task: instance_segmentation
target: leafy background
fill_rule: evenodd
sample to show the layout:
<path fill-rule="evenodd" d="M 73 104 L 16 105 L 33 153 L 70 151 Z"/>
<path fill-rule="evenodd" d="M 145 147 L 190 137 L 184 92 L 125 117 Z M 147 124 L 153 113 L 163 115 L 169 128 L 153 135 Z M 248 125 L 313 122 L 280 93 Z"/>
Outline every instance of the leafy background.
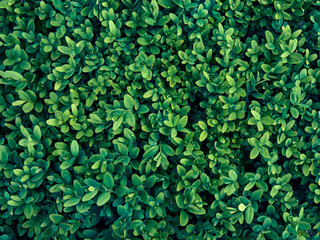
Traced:
<path fill-rule="evenodd" d="M 242 1 L 192 0 L 93 0 L 65 1 L 1 0 L 0 5 L 0 209 L 0 240 L 17 239 L 240 239 L 320 239 L 320 200 L 319 79 L 320 75 L 318 55 L 320 50 L 319 10 L 320 2 L 316 0 L 248 0 Z"/>

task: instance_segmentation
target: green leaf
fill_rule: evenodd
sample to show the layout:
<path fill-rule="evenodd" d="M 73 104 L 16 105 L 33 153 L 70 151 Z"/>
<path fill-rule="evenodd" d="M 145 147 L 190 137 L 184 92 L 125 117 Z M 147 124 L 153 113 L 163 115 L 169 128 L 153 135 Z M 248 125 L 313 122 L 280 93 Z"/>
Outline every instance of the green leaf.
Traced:
<path fill-rule="evenodd" d="M 164 154 L 161 154 L 161 165 L 164 170 L 168 170 L 167 169 L 169 165 L 169 162 L 167 158 Z"/>
<path fill-rule="evenodd" d="M 76 140 L 73 140 L 71 144 L 71 152 L 72 156 L 77 157 L 79 153 L 79 146 Z"/>
<path fill-rule="evenodd" d="M 131 141 L 136 141 L 136 137 L 134 133 L 134 132 L 127 128 L 125 128 L 123 132 L 124 132 L 124 134 L 125 138 Z"/>
<path fill-rule="evenodd" d="M 13 206 L 20 206 L 24 203 L 21 202 L 18 202 L 11 200 L 10 199 L 7 203 L 8 205 Z"/>
<path fill-rule="evenodd" d="M 0 146 L 0 163 L 4 163 L 8 162 L 8 154 L 5 148 L 6 147 Z"/>
<path fill-rule="evenodd" d="M 248 120 L 248 124 L 251 125 L 255 125 L 260 121 L 258 120 L 253 117 L 252 117 Z"/>
<path fill-rule="evenodd" d="M 61 128 L 61 132 L 63 133 L 67 133 L 69 130 L 70 129 L 69 126 L 65 125 L 64 124 Z"/>
<path fill-rule="evenodd" d="M 230 86 L 235 87 L 235 82 L 233 78 L 231 76 L 227 75 L 226 78 L 226 79 Z"/>
<path fill-rule="evenodd" d="M 90 200 L 96 196 L 99 190 L 95 190 L 91 192 L 88 192 L 83 196 L 82 201 L 85 202 Z"/>
<path fill-rule="evenodd" d="M 147 41 L 147 39 L 143 38 L 138 38 L 137 41 L 140 45 L 145 46 L 150 45 L 148 44 L 151 42 Z"/>
<path fill-rule="evenodd" d="M 274 120 L 270 117 L 268 116 L 263 117 L 261 118 L 261 122 L 265 125 L 273 125 L 274 124 Z"/>
<path fill-rule="evenodd" d="M 143 96 L 143 98 L 149 98 L 153 96 L 154 92 L 154 90 L 148 90 Z"/>
<path fill-rule="evenodd" d="M 272 188 L 270 193 L 271 197 L 273 197 L 278 194 L 278 189 L 274 187 Z"/>
<path fill-rule="evenodd" d="M 149 17 L 150 18 L 146 18 L 145 21 L 148 25 L 154 26 L 154 25 L 156 21 L 153 19 Z"/>
<path fill-rule="evenodd" d="M 92 72 L 93 70 L 93 68 L 89 66 L 85 66 L 82 70 L 82 72 L 87 73 L 88 72 Z"/>
<path fill-rule="evenodd" d="M 189 218 L 188 214 L 183 210 L 181 211 L 180 212 L 180 225 L 182 226 L 186 226 L 188 224 Z"/>
<path fill-rule="evenodd" d="M 202 142 L 203 141 L 207 138 L 208 134 L 208 132 L 206 131 L 202 131 L 200 135 L 199 140 L 200 141 Z"/>
<path fill-rule="evenodd" d="M 151 147 L 144 153 L 143 157 L 146 158 L 152 157 L 155 156 L 159 149 L 159 146 L 154 146 L 152 147 Z"/>
<path fill-rule="evenodd" d="M 113 129 L 115 131 L 120 127 L 123 121 L 123 117 L 120 117 L 114 122 L 112 130 Z"/>
<path fill-rule="evenodd" d="M 175 4 L 176 3 L 180 8 L 184 8 L 182 0 L 173 0 Z"/>
<path fill-rule="evenodd" d="M 267 30 L 265 33 L 267 42 L 269 43 L 273 43 L 274 42 L 274 38 L 272 33 L 271 32 Z"/>
<path fill-rule="evenodd" d="M 104 184 L 106 188 L 111 189 L 114 187 L 114 180 L 111 174 L 112 173 L 106 172 L 104 175 L 103 180 L 103 184 Z"/>
<path fill-rule="evenodd" d="M 250 157 L 251 159 L 255 159 L 259 154 L 259 152 L 258 148 L 253 148 L 250 153 Z"/>
<path fill-rule="evenodd" d="M 237 181 L 238 177 L 237 173 L 233 170 L 230 170 L 228 173 L 229 178 L 233 181 Z"/>
<path fill-rule="evenodd" d="M 130 28 L 136 28 L 138 25 L 139 24 L 134 21 L 127 21 L 126 23 L 126 27 L 127 26 Z"/>
<path fill-rule="evenodd" d="M 248 191 L 254 187 L 255 186 L 255 182 L 249 182 L 244 189 L 244 191 Z"/>
<path fill-rule="evenodd" d="M 257 124 L 258 131 L 262 132 L 263 130 L 264 132 L 264 127 L 261 121 L 260 120 Z"/>
<path fill-rule="evenodd" d="M 158 0 L 158 4 L 163 7 L 166 8 L 171 8 L 175 5 L 173 5 L 173 1 L 169 0 Z"/>
<path fill-rule="evenodd" d="M 134 99 L 128 94 L 127 93 L 124 97 L 124 106 L 128 109 L 132 109 L 134 107 L 135 103 Z"/>
<path fill-rule="evenodd" d="M 262 145 L 266 145 L 269 140 L 270 136 L 269 132 L 265 132 L 260 139 L 260 144 Z"/>
<path fill-rule="evenodd" d="M 81 198 L 82 197 L 76 197 L 72 198 L 68 200 L 64 203 L 64 207 L 71 207 L 76 205 L 80 202 Z"/>
<path fill-rule="evenodd" d="M 265 158 L 270 158 L 269 152 L 267 148 L 265 147 L 261 147 L 260 150 L 260 154 Z"/>
<path fill-rule="evenodd" d="M 137 174 L 133 174 L 131 178 L 132 178 L 132 182 L 133 186 L 137 186 L 135 187 L 142 185 L 143 183 L 143 182 L 139 176 Z"/>
<path fill-rule="evenodd" d="M 311 229 L 311 225 L 307 222 L 303 221 L 300 221 L 298 224 L 299 229 L 302 231 L 306 231 Z"/>
<path fill-rule="evenodd" d="M 25 70 L 30 70 L 31 66 L 31 65 L 28 61 L 24 61 L 20 63 L 19 66 L 20 67 Z"/>
<path fill-rule="evenodd" d="M 24 213 L 27 219 L 30 219 L 32 216 L 33 212 L 33 208 L 31 204 L 27 204 L 24 208 Z"/>
<path fill-rule="evenodd" d="M 194 205 L 189 205 L 187 209 L 190 213 L 198 215 L 204 215 L 206 212 L 204 208 L 201 208 Z"/>
<path fill-rule="evenodd" d="M 152 71 L 145 66 L 144 65 L 141 71 L 143 79 L 144 78 L 148 80 L 148 81 L 152 79 Z"/>
<path fill-rule="evenodd" d="M 262 119 L 261 118 L 260 114 L 257 112 L 253 110 L 251 110 L 251 112 L 254 118 L 258 120 Z"/>
<path fill-rule="evenodd" d="M 7 79 L 11 79 L 17 81 L 22 80 L 23 78 L 23 77 L 20 73 L 13 71 L 0 71 L 0 76 Z"/>
<path fill-rule="evenodd" d="M 198 122 L 200 128 L 203 130 L 207 130 L 207 124 L 205 122 L 201 121 Z"/>
<path fill-rule="evenodd" d="M 223 225 L 229 230 L 232 232 L 235 232 L 236 230 L 234 226 L 229 222 L 227 221 L 223 221 Z"/>
<path fill-rule="evenodd" d="M 309 174 L 309 170 L 310 171 L 309 165 L 305 164 L 304 163 L 302 170 L 303 174 L 306 176 L 310 175 Z"/>
<path fill-rule="evenodd" d="M 0 3 L 0 9 L 5 9 L 11 6 L 15 3 L 16 0 L 2 0 Z"/>
<path fill-rule="evenodd" d="M 250 204 L 250 207 L 249 205 L 245 211 L 245 221 L 248 223 L 246 224 L 251 224 L 254 218 L 254 210 L 252 206 Z"/>
<path fill-rule="evenodd" d="M 177 168 L 178 175 L 182 178 L 183 177 L 186 175 L 186 171 L 184 167 L 180 165 L 178 165 Z"/>
<path fill-rule="evenodd" d="M 135 127 L 136 121 L 135 115 L 134 115 L 132 111 L 128 111 L 125 116 L 126 120 L 126 122 L 130 125 L 128 126 Z"/>
<path fill-rule="evenodd" d="M 293 117 L 296 119 L 299 117 L 299 111 L 294 107 L 290 107 L 290 111 Z"/>
<path fill-rule="evenodd" d="M 153 175 L 149 177 L 144 183 L 145 187 L 147 188 L 151 188 L 155 185 L 157 178 L 155 175 Z"/>
<path fill-rule="evenodd" d="M 110 199 L 111 195 L 110 192 L 106 191 L 107 192 L 102 192 L 104 193 L 100 194 L 97 200 L 97 206 L 102 206 L 107 203 Z"/>
<path fill-rule="evenodd" d="M 286 58 L 291 54 L 287 51 L 286 51 L 281 54 L 281 58 Z"/>
<path fill-rule="evenodd" d="M 242 212 L 245 211 L 246 207 L 243 203 L 241 203 L 238 205 L 238 209 Z"/>
<path fill-rule="evenodd" d="M 130 189 L 128 187 L 122 186 L 121 185 L 117 188 L 116 192 L 117 190 L 117 195 L 118 197 L 122 197 L 126 195 L 126 194 L 130 192 Z"/>
<path fill-rule="evenodd" d="M 90 119 L 87 119 L 89 120 L 87 121 L 95 124 L 99 124 L 103 123 L 102 119 L 97 115 L 92 113 L 93 114 L 88 115 L 90 116 Z"/>
<path fill-rule="evenodd" d="M 28 102 L 24 104 L 22 108 L 22 109 L 24 113 L 28 113 L 32 111 L 34 107 L 34 103 L 32 102 Z"/>
<path fill-rule="evenodd" d="M 59 126 L 58 120 L 54 118 L 55 119 L 50 119 L 46 121 L 47 124 L 51 126 Z"/>
<path fill-rule="evenodd" d="M 182 196 L 181 195 L 177 195 L 176 198 L 176 200 L 177 206 L 181 209 L 185 208 L 184 207 L 184 201 Z"/>
<path fill-rule="evenodd" d="M 61 0 L 52 0 L 52 2 L 54 6 L 57 10 L 63 10 L 64 8 Z"/>
<path fill-rule="evenodd" d="M 57 48 L 61 53 L 71 56 L 75 56 L 75 52 L 71 49 L 69 47 L 63 46 L 58 46 Z"/>
<path fill-rule="evenodd" d="M 289 52 L 292 53 L 296 50 L 298 41 L 296 40 L 298 39 L 291 39 L 289 42 Z"/>
<path fill-rule="evenodd" d="M 27 101 L 23 100 L 18 100 L 14 102 L 13 101 L 12 106 L 19 106 L 25 103 Z"/>
<path fill-rule="evenodd" d="M 50 214 L 49 217 L 54 224 L 58 224 L 62 221 L 64 217 L 62 215 L 56 214 Z"/>
<path fill-rule="evenodd" d="M 59 39 L 60 39 L 65 35 L 66 31 L 66 27 L 63 25 L 62 25 L 57 29 L 56 33 L 56 37 Z"/>
<path fill-rule="evenodd" d="M 39 126 L 40 125 L 36 125 L 34 128 L 33 133 L 36 138 L 36 139 L 40 141 L 40 140 L 42 136 L 41 130 Z"/>
<path fill-rule="evenodd" d="M 109 25 L 110 31 L 114 37 L 115 35 L 116 37 L 116 33 L 117 29 L 113 21 L 111 20 L 109 20 Z"/>
<path fill-rule="evenodd" d="M 128 156 L 128 147 L 123 144 L 119 143 L 116 145 L 118 147 L 118 151 L 121 155 Z"/>
<path fill-rule="evenodd" d="M 263 194 L 263 190 L 259 189 L 260 190 L 257 190 L 253 192 L 252 192 L 250 196 L 251 200 L 256 201 L 256 200 L 260 200 Z"/>
<path fill-rule="evenodd" d="M 174 151 L 170 146 L 166 144 L 162 144 L 161 147 L 162 151 L 168 156 L 174 156 Z"/>
<path fill-rule="evenodd" d="M 264 72 L 269 73 L 271 72 L 271 67 L 270 66 L 266 64 L 262 64 L 261 67 Z"/>
<path fill-rule="evenodd" d="M 179 127 L 184 128 L 186 125 L 188 121 L 188 117 L 186 116 L 184 116 L 179 120 L 178 125 Z"/>

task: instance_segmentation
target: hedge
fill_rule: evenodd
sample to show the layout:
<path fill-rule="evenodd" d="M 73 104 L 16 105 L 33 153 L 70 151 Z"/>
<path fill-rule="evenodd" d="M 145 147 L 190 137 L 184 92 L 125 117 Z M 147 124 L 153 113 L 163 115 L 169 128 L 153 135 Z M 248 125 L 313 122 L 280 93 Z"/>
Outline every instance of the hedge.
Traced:
<path fill-rule="evenodd" d="M 0 0 L 0 240 L 31 239 L 80 240 L 124 239 L 133 240 L 186 239 L 190 240 L 241 239 L 255 240 L 272 239 L 320 239 L 320 97 L 320 62 L 318 57 L 320 50 L 320 1 L 316 0 L 134 0 L 43 0 Z"/>

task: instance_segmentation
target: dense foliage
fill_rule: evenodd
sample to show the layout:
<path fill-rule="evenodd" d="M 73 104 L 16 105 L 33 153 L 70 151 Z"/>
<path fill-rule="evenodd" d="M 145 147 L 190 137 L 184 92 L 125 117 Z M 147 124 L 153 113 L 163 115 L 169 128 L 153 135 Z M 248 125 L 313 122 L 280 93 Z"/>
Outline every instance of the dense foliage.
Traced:
<path fill-rule="evenodd" d="M 150 0 L 44 0 L 1 0 L 0 5 L 0 220 L 0 240 L 15 239 L 55 239 L 59 240 L 88 239 L 253 239 L 320 239 L 320 125 L 320 62 L 317 57 L 320 51 L 320 2 L 316 0 Z"/>

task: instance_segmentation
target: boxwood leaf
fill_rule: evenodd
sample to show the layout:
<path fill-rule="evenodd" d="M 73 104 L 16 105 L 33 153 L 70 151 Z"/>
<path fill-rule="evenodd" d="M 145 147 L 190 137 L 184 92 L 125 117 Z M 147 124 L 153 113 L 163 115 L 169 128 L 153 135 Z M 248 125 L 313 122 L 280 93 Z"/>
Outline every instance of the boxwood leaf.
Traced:
<path fill-rule="evenodd" d="M 254 218 L 254 210 L 252 206 L 250 204 L 250 207 L 249 205 L 245 211 L 245 221 L 248 223 L 246 224 L 251 224 Z"/>
<path fill-rule="evenodd" d="M 50 214 L 49 217 L 54 224 L 58 224 L 62 221 L 64 217 L 62 215 L 58 214 Z"/>
<path fill-rule="evenodd" d="M 112 176 L 111 173 L 107 172 L 104 175 L 103 179 L 103 183 L 106 188 L 111 189 L 114 187 L 114 181 Z"/>
<path fill-rule="evenodd" d="M 76 205 L 80 202 L 81 198 L 82 197 L 74 197 L 68 200 L 64 203 L 64 207 L 71 207 Z"/>
<path fill-rule="evenodd" d="M 71 152 L 72 156 L 77 157 L 79 153 L 80 148 L 79 147 L 78 142 L 75 140 L 73 140 L 71 144 Z"/>
<path fill-rule="evenodd" d="M 107 203 L 110 199 L 111 195 L 110 192 L 106 191 L 107 192 L 102 192 L 104 193 L 100 194 L 97 200 L 97 206 L 102 206 Z"/>
<path fill-rule="evenodd" d="M 188 214 L 183 210 L 181 211 L 180 212 L 180 225 L 182 226 L 186 226 L 188 224 L 189 218 Z"/>
<path fill-rule="evenodd" d="M 33 208 L 31 204 L 26 204 L 28 205 L 25 205 L 24 209 L 24 213 L 27 219 L 30 219 L 33 213 Z"/>
<path fill-rule="evenodd" d="M 124 97 L 124 104 L 127 109 L 132 109 L 134 107 L 135 103 L 134 99 L 128 94 L 127 93 Z"/>

